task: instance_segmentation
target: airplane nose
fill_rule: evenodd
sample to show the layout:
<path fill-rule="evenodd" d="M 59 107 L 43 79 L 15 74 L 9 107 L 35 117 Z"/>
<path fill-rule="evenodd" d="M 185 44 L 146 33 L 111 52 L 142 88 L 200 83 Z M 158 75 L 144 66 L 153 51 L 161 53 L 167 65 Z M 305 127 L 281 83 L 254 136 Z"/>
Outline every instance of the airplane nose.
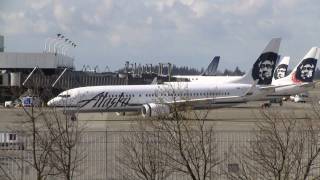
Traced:
<path fill-rule="evenodd" d="M 47 102 L 47 106 L 54 106 L 54 99 L 51 99 L 51 100 Z"/>

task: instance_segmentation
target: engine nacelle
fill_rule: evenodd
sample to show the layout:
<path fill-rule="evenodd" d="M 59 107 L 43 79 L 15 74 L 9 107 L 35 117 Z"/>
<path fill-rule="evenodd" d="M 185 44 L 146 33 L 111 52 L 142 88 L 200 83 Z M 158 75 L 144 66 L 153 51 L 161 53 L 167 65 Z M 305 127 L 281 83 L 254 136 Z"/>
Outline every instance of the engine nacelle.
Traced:
<path fill-rule="evenodd" d="M 148 103 L 150 104 L 144 104 L 142 108 L 142 116 L 145 117 L 155 117 L 163 115 L 168 115 L 171 111 L 170 112 L 170 107 L 168 105 L 164 104 Z"/>

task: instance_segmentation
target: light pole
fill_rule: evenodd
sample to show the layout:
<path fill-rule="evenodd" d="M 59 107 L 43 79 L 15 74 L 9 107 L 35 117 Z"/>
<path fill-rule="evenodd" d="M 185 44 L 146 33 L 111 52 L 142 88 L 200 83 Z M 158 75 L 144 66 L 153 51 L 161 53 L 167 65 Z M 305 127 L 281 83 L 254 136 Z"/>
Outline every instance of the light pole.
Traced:
<path fill-rule="evenodd" d="M 58 33 L 55 38 L 50 37 L 46 39 L 44 47 L 44 52 L 53 52 L 51 53 L 66 55 L 68 49 L 72 48 L 76 48 L 77 45 L 71 40 L 60 33 Z"/>

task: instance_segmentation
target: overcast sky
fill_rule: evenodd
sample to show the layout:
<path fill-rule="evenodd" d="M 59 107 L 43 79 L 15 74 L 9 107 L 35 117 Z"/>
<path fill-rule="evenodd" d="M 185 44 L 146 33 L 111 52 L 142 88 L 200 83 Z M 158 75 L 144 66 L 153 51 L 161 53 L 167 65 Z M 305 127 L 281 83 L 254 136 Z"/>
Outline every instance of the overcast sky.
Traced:
<path fill-rule="evenodd" d="M 76 42 L 78 46 L 72 53 L 75 57 L 76 68 L 81 69 L 82 65 L 87 64 L 91 66 L 99 65 L 101 70 L 107 65 L 113 70 L 124 66 L 124 62 L 128 60 L 143 63 L 171 62 L 177 65 L 185 65 L 198 68 L 206 66 L 215 55 L 221 56 L 219 69 L 229 68 L 233 69 L 238 65 L 243 71 L 249 68 L 270 39 L 274 37 L 282 37 L 282 43 L 280 49 L 281 55 L 291 55 L 291 67 L 313 46 L 320 46 L 320 0 L 315 0 L 0 0 L 0 34 L 5 35 L 5 51 L 14 52 L 43 52 L 46 37 L 54 37 L 58 32 L 63 34 Z"/>

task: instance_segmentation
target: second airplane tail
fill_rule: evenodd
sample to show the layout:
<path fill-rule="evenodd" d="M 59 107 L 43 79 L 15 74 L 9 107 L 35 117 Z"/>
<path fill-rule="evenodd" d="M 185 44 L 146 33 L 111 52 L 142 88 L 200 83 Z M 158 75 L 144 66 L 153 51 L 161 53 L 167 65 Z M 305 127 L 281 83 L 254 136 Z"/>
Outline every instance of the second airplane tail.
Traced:
<path fill-rule="evenodd" d="M 275 72 L 274 73 L 272 82 L 278 79 L 284 78 L 287 74 L 288 66 L 290 59 L 290 57 L 288 56 L 284 56 L 279 62 L 275 69 Z"/>

